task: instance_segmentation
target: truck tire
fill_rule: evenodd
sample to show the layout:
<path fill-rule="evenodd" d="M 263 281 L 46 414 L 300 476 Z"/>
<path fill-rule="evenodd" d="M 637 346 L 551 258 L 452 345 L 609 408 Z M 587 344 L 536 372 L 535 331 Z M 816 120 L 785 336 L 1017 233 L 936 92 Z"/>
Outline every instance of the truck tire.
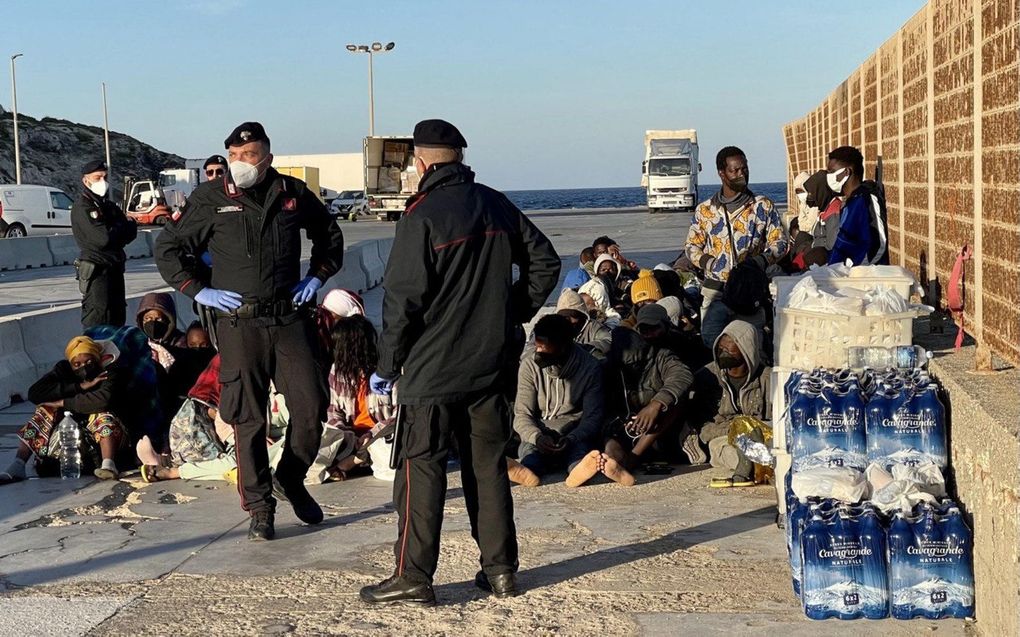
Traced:
<path fill-rule="evenodd" d="M 9 226 L 6 232 L 5 236 L 8 238 L 22 238 L 27 236 L 26 230 L 22 224 L 18 223 L 14 223 Z"/>
<path fill-rule="evenodd" d="M 154 224 L 157 226 L 162 227 L 166 225 L 167 223 L 168 217 L 164 216 L 160 216 L 155 219 Z"/>

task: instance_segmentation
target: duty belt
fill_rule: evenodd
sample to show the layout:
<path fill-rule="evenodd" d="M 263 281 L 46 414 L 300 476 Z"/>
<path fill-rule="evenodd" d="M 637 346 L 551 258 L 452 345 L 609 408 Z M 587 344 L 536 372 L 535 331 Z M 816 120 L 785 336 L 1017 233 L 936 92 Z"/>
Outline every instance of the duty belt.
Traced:
<path fill-rule="evenodd" d="M 287 316 L 299 310 L 299 306 L 296 306 L 291 300 L 280 300 L 278 301 L 271 301 L 251 303 L 245 303 L 236 309 L 229 312 L 225 312 L 218 309 L 214 310 L 217 317 L 235 319 L 244 319 L 267 318 Z"/>

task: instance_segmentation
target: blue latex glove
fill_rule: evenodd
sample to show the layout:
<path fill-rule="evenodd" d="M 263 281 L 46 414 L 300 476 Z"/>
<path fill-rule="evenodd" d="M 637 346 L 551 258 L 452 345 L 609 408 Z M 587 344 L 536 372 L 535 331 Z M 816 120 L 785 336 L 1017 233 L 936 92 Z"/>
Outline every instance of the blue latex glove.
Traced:
<path fill-rule="evenodd" d="M 381 378 L 377 373 L 373 373 L 370 379 L 370 390 L 373 394 L 382 395 L 387 395 L 391 394 L 393 387 L 393 381 Z"/>
<path fill-rule="evenodd" d="M 195 300 L 200 304 L 227 312 L 236 309 L 242 305 L 242 298 L 240 294 L 232 291 L 213 289 L 215 288 L 204 288 L 195 296 Z"/>
<path fill-rule="evenodd" d="M 300 305 L 308 302 L 314 299 L 318 290 L 322 287 L 323 283 L 319 278 L 312 276 L 304 279 L 300 282 L 291 290 L 294 295 L 293 302 Z"/>

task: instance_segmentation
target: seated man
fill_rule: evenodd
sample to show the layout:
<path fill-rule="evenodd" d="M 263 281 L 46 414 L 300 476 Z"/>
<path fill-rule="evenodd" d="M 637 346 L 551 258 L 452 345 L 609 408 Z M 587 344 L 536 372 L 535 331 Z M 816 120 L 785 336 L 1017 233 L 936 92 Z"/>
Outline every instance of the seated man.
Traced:
<path fill-rule="evenodd" d="M 665 308 L 652 303 L 638 311 L 637 332 L 622 327 L 613 331 L 613 341 L 606 367 L 606 379 L 608 394 L 612 397 L 609 410 L 610 423 L 607 429 L 606 455 L 628 469 L 635 467 L 641 459 L 647 456 L 656 441 L 682 423 L 681 402 L 687 397 L 693 378 L 691 372 L 674 353 L 658 344 L 662 334 L 669 328 L 669 320 Z M 680 432 L 687 451 L 687 436 Z"/>
<path fill-rule="evenodd" d="M 638 311 L 644 306 L 656 303 L 664 297 L 662 290 L 656 278 L 651 270 L 642 270 L 637 280 L 630 285 L 630 297 L 632 304 L 632 314 L 621 324 L 632 329 L 636 328 Z"/>
<path fill-rule="evenodd" d="M 151 343 L 166 346 L 187 347 L 187 341 L 185 336 L 177 327 L 177 316 L 175 303 L 172 295 L 165 292 L 151 292 L 142 297 L 136 317 L 136 324 L 146 335 Z"/>
<path fill-rule="evenodd" d="M 602 281 L 606 286 L 609 296 L 610 305 L 622 315 L 629 313 L 631 303 L 629 295 L 629 291 L 632 280 L 621 276 L 622 266 L 608 253 L 599 257 L 596 261 L 596 278 Z"/>
<path fill-rule="evenodd" d="M 593 247 L 587 247 L 582 250 L 580 254 L 580 265 L 590 277 L 588 278 L 593 278 L 595 276 L 595 272 L 594 268 L 596 257 Z"/>
<path fill-rule="evenodd" d="M 771 420 L 770 383 L 771 369 L 762 362 L 762 336 L 758 329 L 747 322 L 737 320 L 727 325 L 716 341 L 713 351 L 713 362 L 700 369 L 696 374 L 689 418 L 692 425 L 700 431 L 700 438 L 708 447 L 711 466 L 729 471 L 732 475 L 712 480 L 714 487 L 753 486 L 754 466 L 736 448 L 729 445 L 728 436 L 732 420 L 738 416 L 748 416 L 766 423 Z"/>
<path fill-rule="evenodd" d="M 565 467 L 569 473 L 566 482 L 568 487 L 577 487 L 591 479 L 600 469 L 600 454 L 596 449 L 603 418 L 602 373 L 599 363 L 573 341 L 573 327 L 567 318 L 555 314 L 544 316 L 535 325 L 535 353 L 521 361 L 515 407 L 514 428 L 522 440 L 518 454 L 520 462 L 508 460 L 508 470 L 511 481 L 527 486 L 538 486 L 542 475 Z"/>
<path fill-rule="evenodd" d="M 55 475 L 59 473 L 60 448 L 53 436 L 65 412 L 69 412 L 84 432 L 81 445 L 83 466 L 94 466 L 94 476 L 106 480 L 117 479 L 119 475 L 115 459 L 119 451 L 125 448 L 128 438 L 119 407 L 127 400 L 120 370 L 115 364 L 118 352 L 111 342 L 99 343 L 85 336 L 77 336 L 65 347 L 65 359 L 57 363 L 54 368 L 29 388 L 28 399 L 38 406 L 32 418 L 18 433 L 20 443 L 16 458 L 4 473 L 0 473 L 0 484 L 22 480 L 26 477 L 25 467 L 28 459 L 34 454 L 37 459 L 37 472 L 41 475 Z"/>
<path fill-rule="evenodd" d="M 611 329 L 620 325 L 622 318 L 617 310 L 613 308 L 610 287 L 601 277 L 596 277 L 582 286 L 578 291 L 588 310 L 589 315 L 605 324 Z"/>
<path fill-rule="evenodd" d="M 599 361 L 605 360 L 612 341 L 612 333 L 610 328 L 589 313 L 589 309 L 580 295 L 572 290 L 564 289 L 557 302 L 557 313 L 570 321 L 574 332 L 574 341 Z"/>
<path fill-rule="evenodd" d="M 581 255 L 578 267 L 566 273 L 564 280 L 563 288 L 576 291 L 594 276 L 594 260 L 592 248 L 585 248 Z M 585 258 L 586 252 L 589 256 L 591 261 L 586 263 Z"/>

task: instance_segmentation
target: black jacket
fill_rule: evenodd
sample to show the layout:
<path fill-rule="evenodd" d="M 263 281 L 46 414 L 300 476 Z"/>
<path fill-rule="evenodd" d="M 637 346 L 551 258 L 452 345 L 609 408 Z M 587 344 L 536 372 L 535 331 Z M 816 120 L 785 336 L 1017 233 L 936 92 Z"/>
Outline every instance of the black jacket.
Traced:
<path fill-rule="evenodd" d="M 655 347 L 646 342 L 637 332 L 623 327 L 613 329 L 613 338 L 605 369 L 606 379 L 604 384 L 607 392 L 607 412 L 614 416 L 634 415 L 653 399 L 670 408 L 687 400 L 694 377 L 690 370 L 673 352 L 666 348 Z"/>
<path fill-rule="evenodd" d="M 302 279 L 300 230 L 304 229 L 313 246 L 307 275 L 326 281 L 341 268 L 343 257 L 343 234 L 322 203 L 301 180 L 280 174 L 270 167 L 265 177 L 268 182 L 264 203 L 260 205 L 250 191 L 237 188 L 229 178 L 203 183 L 189 196 L 177 222 L 166 226 L 157 239 L 154 256 L 160 273 L 169 284 L 192 297 L 206 287 L 233 291 L 241 294 L 245 302 L 290 301 L 292 288 Z M 209 250 L 213 264 L 211 276 L 194 256 Z"/>
<path fill-rule="evenodd" d="M 29 388 L 28 397 L 31 402 L 38 404 L 63 400 L 65 410 L 78 414 L 112 413 L 123 418 L 122 404 L 126 397 L 120 370 L 114 365 L 103 370 L 109 377 L 87 392 L 81 389 L 79 379 L 67 361 L 59 361 L 51 371 L 46 374 Z"/>
<path fill-rule="evenodd" d="M 98 198 L 90 192 L 82 192 L 74 202 L 71 212 L 72 233 L 80 249 L 80 259 L 104 266 L 123 264 L 126 259 L 124 248 L 137 237 L 137 224 L 125 216 L 118 205 L 106 198 Z"/>
<path fill-rule="evenodd" d="M 384 278 L 383 330 L 380 345 L 378 375 L 391 379 L 400 376 L 399 401 L 404 404 L 444 403 L 458 401 L 471 393 L 495 387 L 513 355 L 510 348 L 513 326 L 528 322 L 547 299 L 559 280 L 560 259 L 546 236 L 502 194 L 474 181 L 474 172 L 460 163 L 433 165 L 420 181 L 419 193 L 411 199 L 396 229 L 396 236 Z M 515 283 L 513 265 L 518 267 L 519 277 Z"/>

